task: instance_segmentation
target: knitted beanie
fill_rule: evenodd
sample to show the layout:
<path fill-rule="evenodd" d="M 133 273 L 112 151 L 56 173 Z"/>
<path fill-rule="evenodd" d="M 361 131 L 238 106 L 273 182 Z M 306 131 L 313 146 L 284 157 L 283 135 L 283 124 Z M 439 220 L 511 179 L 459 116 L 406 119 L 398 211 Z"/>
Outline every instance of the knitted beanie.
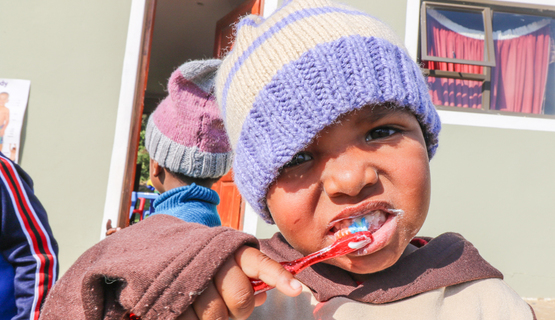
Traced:
<path fill-rule="evenodd" d="M 237 26 L 236 41 L 232 50 L 222 63 L 216 78 L 216 94 L 236 157 L 234 165 L 235 181 L 241 193 L 266 222 L 273 223 L 265 201 L 267 190 L 279 173 L 279 169 L 297 153 L 305 148 L 322 129 L 331 124 L 341 115 L 364 106 L 385 103 L 410 110 L 416 117 L 422 127 L 430 159 L 437 149 L 440 119 L 430 98 L 426 84 L 419 67 L 409 56 L 401 41 L 387 25 L 363 12 L 328 0 L 294 0 L 285 2 L 283 6 L 266 19 L 253 15 L 245 17 Z"/>
<path fill-rule="evenodd" d="M 219 178 L 227 173 L 231 167 L 233 156 L 227 135 L 220 115 L 220 111 L 213 95 L 214 78 L 221 61 L 215 60 L 193 61 L 185 63 L 172 73 L 168 83 L 168 90 L 169 94 L 159 105 L 148 120 L 145 137 L 145 146 L 151 158 L 170 171 L 195 178 Z"/>

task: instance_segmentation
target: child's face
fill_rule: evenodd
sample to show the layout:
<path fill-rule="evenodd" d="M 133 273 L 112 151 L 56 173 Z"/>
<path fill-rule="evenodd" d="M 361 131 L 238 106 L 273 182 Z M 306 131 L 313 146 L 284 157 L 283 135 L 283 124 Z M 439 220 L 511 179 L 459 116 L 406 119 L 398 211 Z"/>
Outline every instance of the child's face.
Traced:
<path fill-rule="evenodd" d="M 427 215 L 430 197 L 430 175 L 427 149 L 420 126 L 413 114 L 403 109 L 395 110 L 380 106 L 369 106 L 345 115 L 335 123 L 325 128 L 304 151 L 299 153 L 285 166 L 275 182 L 268 190 L 267 203 L 275 223 L 290 244 L 305 255 L 316 251 L 334 242 L 334 233 L 350 224 L 352 217 L 366 216 L 369 220 L 373 216 L 374 242 L 356 253 L 334 259 L 330 263 L 355 274 L 365 274 L 377 272 L 393 265 L 403 253 L 410 241 L 420 229 Z M 402 209 L 404 213 L 396 215 L 391 209 Z"/>

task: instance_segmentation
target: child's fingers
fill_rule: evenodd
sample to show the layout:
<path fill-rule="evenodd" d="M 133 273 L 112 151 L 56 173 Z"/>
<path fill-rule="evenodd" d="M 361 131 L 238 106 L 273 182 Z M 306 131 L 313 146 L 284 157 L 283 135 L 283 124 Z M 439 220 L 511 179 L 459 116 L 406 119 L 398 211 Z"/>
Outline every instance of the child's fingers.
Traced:
<path fill-rule="evenodd" d="M 230 257 L 217 273 L 214 279 L 214 283 L 226 306 L 229 313 L 230 318 L 237 319 L 244 319 L 248 318 L 254 309 L 256 301 L 250 280 L 236 263 L 235 259 L 231 258 Z"/>
<path fill-rule="evenodd" d="M 300 282 L 293 277 L 282 265 L 267 256 L 255 248 L 244 246 L 237 251 L 235 257 L 236 261 L 239 266 L 248 277 L 262 280 L 269 285 L 276 288 L 283 293 L 289 296 L 294 297 L 300 294 L 302 290 L 302 286 Z"/>
<path fill-rule="evenodd" d="M 224 301 L 218 292 L 212 281 L 208 286 L 201 295 L 196 298 L 193 304 L 193 309 L 198 319 L 202 320 L 221 319 L 228 319 L 228 309 Z"/>
<path fill-rule="evenodd" d="M 267 296 L 266 292 L 263 292 L 256 295 L 255 296 L 255 307 L 257 307 L 263 304 L 265 301 L 267 297 Z"/>
<path fill-rule="evenodd" d="M 177 316 L 176 320 L 199 320 L 193 308 L 190 307 L 186 309 L 185 312 L 178 317 Z"/>

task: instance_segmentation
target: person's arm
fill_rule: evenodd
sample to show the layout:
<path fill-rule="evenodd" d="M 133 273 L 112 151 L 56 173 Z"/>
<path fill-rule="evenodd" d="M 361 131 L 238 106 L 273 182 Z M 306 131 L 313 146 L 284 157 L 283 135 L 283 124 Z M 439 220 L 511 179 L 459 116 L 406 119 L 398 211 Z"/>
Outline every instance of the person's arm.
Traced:
<path fill-rule="evenodd" d="M 195 223 L 189 223 L 168 215 L 156 215 L 113 234 L 86 251 L 66 272 L 49 294 L 41 314 L 41 320 L 75 319 L 130 319 L 130 314 L 135 315 L 134 319 L 176 319 L 187 311 L 200 314 L 200 319 L 214 319 L 203 315 L 210 314 L 219 314 L 229 309 L 232 314 L 237 314 L 237 306 L 243 304 L 245 296 L 239 293 L 247 291 L 247 304 L 253 308 L 252 288 L 246 276 L 258 277 L 272 285 L 282 288 L 281 277 L 273 282 L 267 273 L 286 272 L 280 264 L 268 258 L 264 259 L 257 249 L 258 241 L 251 235 L 226 227 L 209 227 Z M 213 295 L 224 292 L 222 301 Z M 248 263 L 251 270 L 242 271 L 237 268 L 249 269 L 244 265 Z M 250 260 L 243 260 L 248 256 Z"/>
<path fill-rule="evenodd" d="M 17 314 L 12 320 L 38 319 L 40 310 L 49 292 L 57 278 L 58 270 L 58 247 L 49 225 L 46 213 L 33 191 L 32 180 L 22 169 L 0 153 L 0 211 L 1 215 L 0 244 L 0 251 L 6 261 L 14 267 L 14 289 Z"/>
<path fill-rule="evenodd" d="M 168 215 L 155 215 L 111 235 L 87 250 L 64 274 L 56 284 L 45 302 L 40 319 L 51 320 L 68 319 L 129 319 L 130 313 L 149 319 L 175 319 L 203 292 L 220 266 L 242 245 L 257 246 L 257 240 L 249 235 L 229 228 L 221 227 L 210 228 L 196 223 L 188 223 Z"/>

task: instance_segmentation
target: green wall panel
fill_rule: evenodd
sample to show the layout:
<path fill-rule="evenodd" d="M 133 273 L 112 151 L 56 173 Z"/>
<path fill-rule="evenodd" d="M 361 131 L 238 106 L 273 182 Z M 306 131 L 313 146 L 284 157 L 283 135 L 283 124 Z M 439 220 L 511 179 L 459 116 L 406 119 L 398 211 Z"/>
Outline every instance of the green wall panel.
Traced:
<path fill-rule="evenodd" d="M 20 163 L 34 180 L 36 193 L 48 212 L 51 226 L 60 246 L 60 266 L 63 273 L 81 253 L 98 241 L 105 200 L 109 166 L 114 134 L 131 1 L 62 1 L 58 0 L 38 1 L 25 1 L 4 1 L 1 6 L 2 16 L 0 20 L 0 78 L 31 79 L 31 88 L 23 135 Z"/>
<path fill-rule="evenodd" d="M 434 236 L 446 231 L 459 232 L 474 244 L 488 261 L 504 273 L 506 281 L 521 295 L 527 297 L 555 297 L 555 279 L 552 274 L 552 267 L 555 263 L 555 200 L 555 132 L 499 129 L 449 125 L 444 125 L 440 138 L 440 146 L 436 156 L 431 162 L 433 187 L 431 207 L 427 221 L 420 233 Z"/>

